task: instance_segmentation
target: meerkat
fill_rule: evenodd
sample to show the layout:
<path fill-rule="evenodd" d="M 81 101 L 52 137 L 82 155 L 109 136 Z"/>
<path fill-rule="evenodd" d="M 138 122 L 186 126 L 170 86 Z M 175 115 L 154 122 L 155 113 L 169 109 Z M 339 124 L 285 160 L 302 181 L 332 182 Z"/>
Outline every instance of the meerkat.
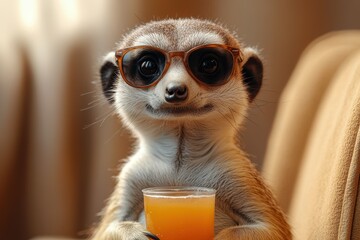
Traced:
<path fill-rule="evenodd" d="M 225 27 L 212 21 L 195 19 L 168 19 L 150 22 L 136 28 L 126 35 L 113 52 L 105 56 L 100 71 L 102 87 L 105 96 L 114 107 L 126 126 L 130 129 L 137 141 L 137 146 L 134 152 L 123 165 L 117 178 L 117 185 L 102 214 L 102 219 L 91 239 L 145 240 L 149 238 L 159 239 L 144 228 L 143 198 L 142 189 L 158 186 L 196 186 L 216 189 L 215 240 L 280 239 L 292 239 L 290 228 L 283 213 L 277 204 L 271 192 L 238 143 L 238 134 L 250 105 L 262 86 L 263 66 L 256 50 L 250 47 L 246 47 Z"/>

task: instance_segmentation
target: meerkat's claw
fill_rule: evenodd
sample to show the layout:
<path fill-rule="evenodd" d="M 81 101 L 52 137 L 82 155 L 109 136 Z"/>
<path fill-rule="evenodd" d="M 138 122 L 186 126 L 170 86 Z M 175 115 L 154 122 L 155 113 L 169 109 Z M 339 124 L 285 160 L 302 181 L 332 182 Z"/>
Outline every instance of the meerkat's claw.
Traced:
<path fill-rule="evenodd" d="M 145 236 L 154 240 L 160 240 L 160 238 L 159 238 L 155 235 L 149 232 L 144 232 L 144 234 Z"/>

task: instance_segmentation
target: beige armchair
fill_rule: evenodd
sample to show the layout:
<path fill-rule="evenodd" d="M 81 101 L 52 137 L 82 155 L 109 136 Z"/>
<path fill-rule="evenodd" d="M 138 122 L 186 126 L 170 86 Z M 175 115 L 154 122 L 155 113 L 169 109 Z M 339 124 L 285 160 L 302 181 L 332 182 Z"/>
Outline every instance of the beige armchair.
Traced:
<path fill-rule="evenodd" d="M 328 34 L 314 41 L 303 54 L 282 96 L 269 142 L 263 170 L 264 176 L 272 186 L 284 210 L 288 212 L 289 220 L 293 228 L 293 233 L 296 239 L 360 239 L 360 197 L 359 184 L 360 160 L 360 31 L 346 31 Z"/>

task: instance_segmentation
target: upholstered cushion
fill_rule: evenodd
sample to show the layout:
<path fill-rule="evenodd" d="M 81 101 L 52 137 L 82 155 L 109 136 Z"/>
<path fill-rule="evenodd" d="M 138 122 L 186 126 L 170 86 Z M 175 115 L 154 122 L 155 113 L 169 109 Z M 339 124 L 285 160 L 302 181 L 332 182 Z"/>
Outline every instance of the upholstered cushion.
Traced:
<path fill-rule="evenodd" d="M 360 116 L 360 31 L 349 31 L 329 34 L 315 41 L 303 54 L 293 75 L 283 94 L 268 146 L 263 172 L 265 177 L 271 185 L 284 209 L 289 212 L 289 219 L 293 227 L 293 231 L 296 239 L 359 239 L 359 215 L 354 214 L 358 209 L 359 188 L 360 134 L 359 130 Z"/>

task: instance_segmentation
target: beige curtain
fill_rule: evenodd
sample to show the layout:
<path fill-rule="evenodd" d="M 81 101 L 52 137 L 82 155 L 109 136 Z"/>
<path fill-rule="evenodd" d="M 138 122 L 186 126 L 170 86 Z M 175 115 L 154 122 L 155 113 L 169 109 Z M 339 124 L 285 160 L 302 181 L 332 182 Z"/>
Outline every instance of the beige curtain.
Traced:
<path fill-rule="evenodd" d="M 279 95 L 303 48 L 314 38 L 332 29 L 359 28 L 360 20 L 351 18 L 358 15 L 356 8 L 360 9 L 358 1 L 334 1 L 330 4 L 325 1 L 287 1 L 277 2 L 224 0 L 175 1 L 155 0 L 115 1 L 87 0 L 80 1 L 17 0 L 19 1 L 0 1 L 0 187 L 0 239 L 26 239 L 39 235 L 58 235 L 74 237 L 80 236 L 97 221 L 97 214 L 104 205 L 105 200 L 112 190 L 114 182 L 111 176 L 115 175 L 118 163 L 129 154 L 132 142 L 131 138 L 102 96 L 98 83 L 97 72 L 101 56 L 113 48 L 115 44 L 129 28 L 148 20 L 169 17 L 199 17 L 221 20 L 247 42 L 263 50 L 266 69 L 266 77 L 263 90 L 254 106 L 246 132 L 241 136 L 245 147 L 260 168 Z"/>

